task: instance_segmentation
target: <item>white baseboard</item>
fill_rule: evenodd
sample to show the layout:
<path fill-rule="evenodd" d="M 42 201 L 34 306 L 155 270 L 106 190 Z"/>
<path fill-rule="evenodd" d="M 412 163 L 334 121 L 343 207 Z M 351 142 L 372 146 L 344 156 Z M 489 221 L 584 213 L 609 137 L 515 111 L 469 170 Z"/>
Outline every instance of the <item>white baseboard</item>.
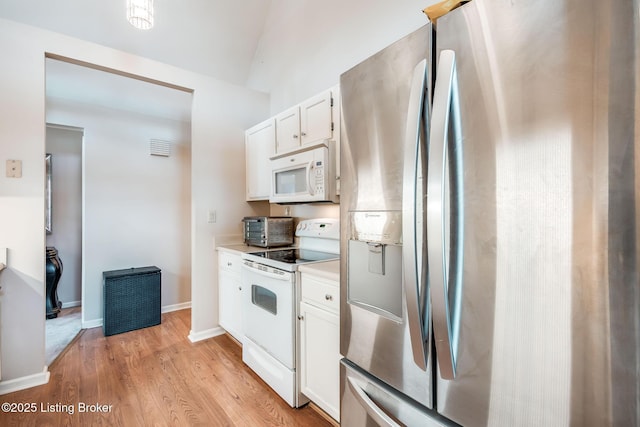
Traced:
<path fill-rule="evenodd" d="M 191 331 L 188 337 L 191 342 L 196 342 L 215 337 L 221 335 L 225 333 L 224 329 L 220 327 L 214 328 L 199 332 L 195 332 Z"/>
<path fill-rule="evenodd" d="M 92 328 L 101 327 L 103 326 L 103 318 L 98 318 L 100 319 L 95 319 L 87 321 L 82 321 L 82 329 L 88 329 Z"/>
<path fill-rule="evenodd" d="M 64 302 L 62 303 L 62 307 L 63 309 L 75 307 L 81 306 L 81 301 L 73 301 L 69 302 Z"/>
<path fill-rule="evenodd" d="M 49 383 L 50 373 L 48 370 L 48 366 L 45 366 L 42 373 L 34 374 L 10 380 L 0 381 L 0 395 L 2 395 Z"/>
<path fill-rule="evenodd" d="M 161 309 L 161 313 L 165 313 L 191 308 L 191 301 L 182 303 L 164 306 Z M 87 329 L 99 327 L 103 327 L 103 318 L 98 318 L 100 319 L 96 319 L 82 322 L 82 329 Z"/>
<path fill-rule="evenodd" d="M 164 313 L 182 310 L 185 309 L 191 308 L 191 301 L 183 303 L 182 303 L 164 306 L 162 307 L 161 312 Z"/>

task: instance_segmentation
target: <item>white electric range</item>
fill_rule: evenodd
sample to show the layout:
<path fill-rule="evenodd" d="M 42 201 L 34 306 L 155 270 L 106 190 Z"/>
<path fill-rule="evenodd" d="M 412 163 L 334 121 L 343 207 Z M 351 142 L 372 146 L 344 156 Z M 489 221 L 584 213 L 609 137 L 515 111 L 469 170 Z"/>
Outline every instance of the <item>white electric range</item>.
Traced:
<path fill-rule="evenodd" d="M 339 259 L 339 240 L 340 236 L 338 219 L 313 219 L 301 221 L 296 228 L 296 234 L 299 242 L 297 247 L 252 252 L 243 254 L 242 277 L 243 286 L 246 290 L 243 305 L 243 326 L 245 338 L 243 345 L 243 361 L 280 395 L 291 407 L 298 407 L 303 405 L 309 401 L 300 391 L 299 370 L 299 348 L 298 343 L 299 329 L 297 320 L 299 307 L 300 289 L 298 267 L 304 264 L 315 263 Z"/>

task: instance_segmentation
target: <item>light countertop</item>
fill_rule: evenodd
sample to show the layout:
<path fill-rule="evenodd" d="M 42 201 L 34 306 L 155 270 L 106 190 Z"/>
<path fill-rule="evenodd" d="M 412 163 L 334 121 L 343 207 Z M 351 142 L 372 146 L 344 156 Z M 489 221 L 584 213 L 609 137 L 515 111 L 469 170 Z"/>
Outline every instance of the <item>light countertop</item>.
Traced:
<path fill-rule="evenodd" d="M 339 283 L 340 279 L 340 260 L 334 260 L 332 261 L 320 262 L 316 263 L 306 264 L 299 266 L 298 268 L 301 273 L 306 273 L 316 275 L 314 276 L 325 278 Z"/>
<path fill-rule="evenodd" d="M 334 281 L 339 282 L 340 278 L 340 264 L 339 260 L 334 260 L 332 261 L 327 261 L 301 265 L 298 268 L 300 272 L 311 274 Z M 244 253 L 268 250 L 282 249 L 284 248 L 265 248 L 252 246 L 248 246 L 244 244 L 224 244 L 226 245 L 217 246 L 216 250 L 240 255 Z"/>
<path fill-rule="evenodd" d="M 216 247 L 216 250 L 228 252 L 238 254 L 261 251 L 265 250 L 265 248 L 258 247 L 252 246 L 248 246 L 242 243 L 237 244 L 227 244 Z"/>

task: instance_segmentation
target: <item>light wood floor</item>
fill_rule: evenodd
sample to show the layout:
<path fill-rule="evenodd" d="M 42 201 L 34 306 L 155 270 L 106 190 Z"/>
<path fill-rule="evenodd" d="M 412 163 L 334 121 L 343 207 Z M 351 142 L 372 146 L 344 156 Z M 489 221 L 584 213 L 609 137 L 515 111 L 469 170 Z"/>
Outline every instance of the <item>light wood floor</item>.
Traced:
<path fill-rule="evenodd" d="M 0 410 L 0 426 L 272 426 L 332 426 L 309 406 L 293 410 L 241 361 L 241 348 L 225 335 L 195 343 L 188 341 L 191 310 L 182 310 L 163 314 L 161 325 L 104 338 L 101 327 L 85 330 L 50 367 L 51 377 L 48 384 L 0 396 L 0 404 L 15 403 L 13 410 L 20 404 L 28 404 L 35 412 L 9 413 Z M 84 411 L 92 409 L 89 405 L 105 405 L 106 413 L 80 412 L 85 404 Z"/>

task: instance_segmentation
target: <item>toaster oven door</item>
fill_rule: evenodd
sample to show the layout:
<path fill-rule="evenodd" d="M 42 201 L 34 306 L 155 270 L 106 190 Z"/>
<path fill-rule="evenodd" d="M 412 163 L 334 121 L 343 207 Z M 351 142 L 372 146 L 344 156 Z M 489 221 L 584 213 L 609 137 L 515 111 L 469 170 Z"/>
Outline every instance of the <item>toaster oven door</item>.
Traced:
<path fill-rule="evenodd" d="M 243 219 L 244 225 L 244 240 L 245 244 L 253 246 L 263 247 L 267 247 L 267 238 L 265 230 L 266 228 L 266 217 L 249 217 Z"/>

